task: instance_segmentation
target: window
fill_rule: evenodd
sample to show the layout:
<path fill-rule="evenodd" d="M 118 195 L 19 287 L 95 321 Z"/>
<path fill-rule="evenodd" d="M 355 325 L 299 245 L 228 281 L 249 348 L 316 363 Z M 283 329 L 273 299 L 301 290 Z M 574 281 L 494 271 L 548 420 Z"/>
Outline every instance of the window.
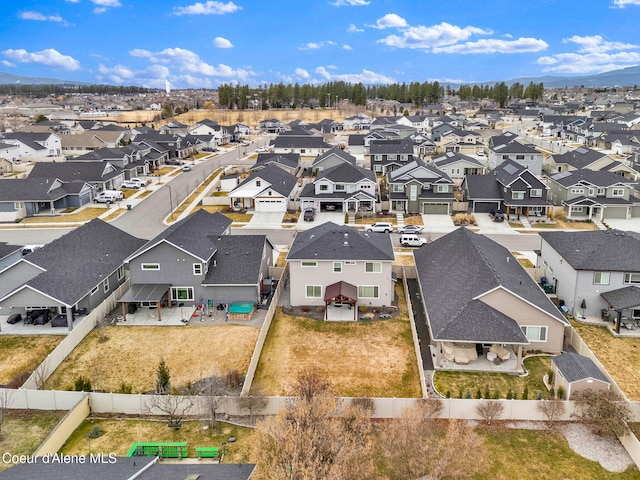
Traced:
<path fill-rule="evenodd" d="M 592 187 L 591 187 L 589 188 L 588 189 L 588 196 L 595 196 L 596 194 L 596 189 Z"/>
<path fill-rule="evenodd" d="M 523 160 L 525 159 L 525 155 L 516 155 L 516 160 Z"/>
<path fill-rule="evenodd" d="M 307 285 L 306 288 L 306 297 L 309 298 L 320 298 L 321 296 L 322 290 L 322 286 L 318 285 Z"/>
<path fill-rule="evenodd" d="M 374 166 L 374 172 L 378 173 L 382 173 L 382 166 L 377 164 L 375 165 Z"/>
<path fill-rule="evenodd" d="M 594 272 L 594 275 L 593 284 L 600 285 L 609 285 L 610 281 L 610 272 Z"/>
<path fill-rule="evenodd" d="M 328 191 L 328 185 L 326 184 L 320 184 L 319 188 L 321 192 L 322 191 Z"/>
<path fill-rule="evenodd" d="M 104 280 L 102 284 L 103 288 L 103 290 L 106 294 L 109 290 L 109 280 L 108 278 Z"/>
<path fill-rule="evenodd" d="M 160 270 L 160 265 L 157 263 L 142 263 L 141 265 L 141 269 L 144 271 Z"/>
<path fill-rule="evenodd" d="M 125 269 L 124 264 L 117 269 L 117 280 L 119 281 L 123 279 L 125 275 Z"/>
<path fill-rule="evenodd" d="M 336 273 L 341 273 L 342 271 L 342 262 L 333 262 L 333 272 Z"/>
<path fill-rule="evenodd" d="M 531 189 L 530 192 L 530 196 L 533 197 L 537 198 L 542 197 L 542 189 Z"/>
<path fill-rule="evenodd" d="M 571 190 L 571 194 L 582 194 L 584 193 L 584 189 L 582 188 L 572 188 Z"/>
<path fill-rule="evenodd" d="M 627 284 L 640 284 L 640 273 L 625 273 L 624 276 L 624 283 Z"/>
<path fill-rule="evenodd" d="M 624 189 L 620 188 L 616 188 L 612 189 L 612 196 L 615 197 L 620 197 L 624 196 Z"/>
<path fill-rule="evenodd" d="M 255 184 L 256 184 L 257 187 L 260 187 L 261 186 L 261 182 L 260 180 L 256 180 Z"/>
<path fill-rule="evenodd" d="M 546 341 L 547 326 L 521 326 L 521 330 L 529 341 L 538 341 L 542 342 Z"/>
<path fill-rule="evenodd" d="M 336 184 L 334 188 L 336 192 L 337 191 L 345 191 L 345 185 L 343 184 Z"/>
<path fill-rule="evenodd" d="M 388 160 L 395 160 L 397 159 L 397 155 L 393 154 L 390 154 L 387 156 Z"/>
<path fill-rule="evenodd" d="M 502 159 L 505 160 L 509 160 L 509 155 L 502 155 Z"/>
<path fill-rule="evenodd" d="M 449 189 L 448 185 L 438 185 L 437 188 L 437 192 L 440 193 L 446 193 L 450 190 Z"/>
<path fill-rule="evenodd" d="M 194 300 L 194 292 L 192 287 L 171 287 L 171 294 L 172 300 L 181 300 L 190 301 Z"/>
<path fill-rule="evenodd" d="M 410 188 L 410 200 L 413 201 L 417 200 L 417 185 L 411 185 Z"/>
<path fill-rule="evenodd" d="M 380 262 L 365 262 L 365 272 L 368 273 L 379 273 L 382 271 L 381 264 Z"/>
<path fill-rule="evenodd" d="M 22 202 L 14 202 L 14 209 L 17 210 L 22 210 L 24 207 L 24 203 Z"/>
<path fill-rule="evenodd" d="M 306 268 L 317 267 L 317 262 L 313 261 L 302 261 L 300 266 Z"/>
<path fill-rule="evenodd" d="M 93 295 L 97 293 L 99 289 L 98 285 L 97 287 L 96 285 L 90 292 L 91 295 Z"/>
<path fill-rule="evenodd" d="M 392 189 L 393 187 L 393 192 L 403 192 L 404 190 L 404 185 L 400 184 L 393 184 Z"/>
<path fill-rule="evenodd" d="M 377 286 L 358 286 L 358 297 L 361 298 L 378 298 L 379 291 L 379 287 Z"/>
<path fill-rule="evenodd" d="M 515 200 L 523 200 L 525 195 L 525 192 L 521 191 L 512 191 L 512 199 Z"/>
<path fill-rule="evenodd" d="M 597 190 L 597 194 L 598 196 L 602 196 L 606 194 L 606 188 L 599 187 Z"/>
<path fill-rule="evenodd" d="M 572 206 L 571 209 L 571 213 L 583 213 L 584 211 L 584 207 L 582 206 Z"/>
<path fill-rule="evenodd" d="M 203 271 L 202 264 L 200 263 L 194 263 L 193 266 L 193 274 L 196 275 L 202 275 Z"/>
<path fill-rule="evenodd" d="M 356 261 L 345 261 L 344 263 L 345 265 L 349 265 L 351 266 L 356 265 Z"/>

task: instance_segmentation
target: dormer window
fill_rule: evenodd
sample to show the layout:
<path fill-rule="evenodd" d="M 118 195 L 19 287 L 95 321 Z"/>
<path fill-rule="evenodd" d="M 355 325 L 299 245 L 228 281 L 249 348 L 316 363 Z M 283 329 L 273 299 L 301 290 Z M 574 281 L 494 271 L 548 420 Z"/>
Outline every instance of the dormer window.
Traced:
<path fill-rule="evenodd" d="M 261 182 L 260 180 L 256 180 L 256 186 L 259 187 L 261 186 Z"/>

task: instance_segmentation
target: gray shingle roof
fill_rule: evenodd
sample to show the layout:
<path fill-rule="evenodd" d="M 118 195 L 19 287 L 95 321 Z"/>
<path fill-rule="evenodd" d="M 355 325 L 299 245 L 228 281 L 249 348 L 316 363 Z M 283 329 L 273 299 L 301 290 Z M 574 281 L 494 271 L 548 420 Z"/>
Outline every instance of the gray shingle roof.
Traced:
<path fill-rule="evenodd" d="M 209 264 L 209 268 L 202 285 L 254 285 L 258 284 L 265 242 L 268 242 L 266 235 L 227 235 L 216 238 L 215 242 L 216 252 Z"/>
<path fill-rule="evenodd" d="M 314 160 L 312 166 L 322 162 L 326 158 L 332 156 L 336 156 L 342 159 L 346 162 L 352 164 L 356 164 L 356 158 L 351 155 L 347 152 L 343 150 L 338 147 L 334 147 L 317 156 Z"/>
<path fill-rule="evenodd" d="M 482 168 L 482 164 L 476 159 L 467 155 L 451 152 L 446 152 L 446 153 L 432 157 L 432 160 L 437 168 L 448 165 L 455 162 L 462 161 L 476 165 Z"/>
<path fill-rule="evenodd" d="M 320 171 L 316 177 L 316 181 L 325 178 L 334 182 L 354 183 L 364 179 L 368 179 L 375 183 L 376 179 L 375 172 L 369 169 L 365 169 L 349 163 L 342 163 L 333 167 Z"/>
<path fill-rule="evenodd" d="M 616 310 L 623 310 L 640 306 L 640 287 L 633 285 L 606 292 L 599 294 Z"/>
<path fill-rule="evenodd" d="M 294 169 L 298 167 L 300 163 L 300 155 L 296 153 L 275 154 L 273 153 L 259 153 L 256 162 L 250 169 L 253 170 L 263 168 L 272 163 L 279 164 Z"/>
<path fill-rule="evenodd" d="M 507 249 L 484 236 L 476 234 L 464 228 L 460 228 L 414 251 L 418 277 L 432 333 L 434 340 L 512 343 L 529 344 L 516 321 L 476 298 L 498 287 L 506 289 L 545 312 L 551 317 L 562 323 L 566 321 L 545 294 Z"/>
<path fill-rule="evenodd" d="M 74 305 L 94 287 L 98 285 L 121 266 L 127 257 L 145 242 L 99 219 L 95 219 L 77 228 L 26 256 L 25 260 L 46 270 L 27 282 L 27 285 L 69 305 Z"/>
<path fill-rule="evenodd" d="M 390 235 L 382 233 L 365 233 L 348 226 L 339 226 L 332 222 L 327 222 L 308 230 L 298 232 L 290 249 L 286 260 L 360 260 L 393 261 L 395 257 Z"/>
<path fill-rule="evenodd" d="M 410 138 L 404 139 L 382 140 L 371 140 L 369 149 L 371 155 L 380 154 L 413 154 L 413 144 Z"/>
<path fill-rule="evenodd" d="M 288 197 L 291 193 L 297 182 L 297 177 L 291 174 L 274 164 L 268 164 L 265 168 L 253 173 L 237 186 L 233 189 L 235 190 L 239 189 L 244 185 L 251 182 L 256 178 L 260 178 L 269 184 L 271 188 L 283 196 Z"/>
<path fill-rule="evenodd" d="M 323 138 L 311 135 L 303 136 L 292 136 L 280 135 L 274 139 L 273 144 L 275 148 L 305 148 L 316 149 L 320 148 L 325 149 L 330 149 L 332 146 L 325 142 Z"/>
<path fill-rule="evenodd" d="M 563 232 L 540 232 L 540 236 L 570 264 L 575 270 L 602 271 L 617 271 L 640 272 L 640 233 L 611 230 L 599 231 Z"/>
<path fill-rule="evenodd" d="M 204 210 L 199 210 L 191 215 L 169 227 L 148 242 L 129 257 L 128 261 L 162 242 L 167 242 L 187 252 L 204 261 L 208 261 L 215 252 L 215 240 L 227 230 L 232 222 L 229 218 L 217 212 L 212 214 Z"/>
<path fill-rule="evenodd" d="M 556 163 L 561 163 L 570 165 L 577 169 L 582 169 L 607 155 L 592 149 L 582 147 L 562 154 L 553 154 L 552 157 Z"/>
<path fill-rule="evenodd" d="M 464 180 L 468 193 L 468 198 L 471 200 L 503 200 L 503 193 L 494 175 L 466 175 Z"/>
<path fill-rule="evenodd" d="M 552 180 L 565 187 L 570 187 L 579 183 L 582 182 L 600 187 L 608 187 L 619 184 L 634 184 L 638 183 L 625 178 L 620 175 L 606 171 L 595 171 L 587 169 L 579 169 L 581 170 L 567 171 L 555 174 L 549 177 Z"/>
<path fill-rule="evenodd" d="M 568 382 L 573 382 L 591 378 L 610 383 L 606 376 L 603 374 L 591 359 L 573 352 L 566 352 L 552 358 L 552 360 L 557 366 L 559 370 Z"/>
<path fill-rule="evenodd" d="M 4 179 L 0 180 L 0 201 L 7 202 L 41 201 L 46 202 L 53 201 L 64 197 L 68 193 L 65 189 L 55 186 L 55 178 L 43 178 L 29 177 L 25 179 Z"/>
<path fill-rule="evenodd" d="M 121 175 L 122 171 L 120 168 L 114 166 L 112 171 L 107 171 L 109 163 L 99 162 L 37 162 L 34 166 L 29 176 L 40 178 L 58 178 L 65 182 L 79 180 L 87 182 L 103 182 Z"/>

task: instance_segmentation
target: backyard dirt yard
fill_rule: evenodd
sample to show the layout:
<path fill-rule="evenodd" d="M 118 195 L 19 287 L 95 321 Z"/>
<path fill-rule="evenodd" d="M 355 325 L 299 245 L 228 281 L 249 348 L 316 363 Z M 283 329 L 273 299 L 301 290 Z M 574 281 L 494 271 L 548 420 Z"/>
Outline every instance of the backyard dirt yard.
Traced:
<path fill-rule="evenodd" d="M 122 383 L 131 385 L 134 393 L 150 392 L 155 388 L 156 368 L 163 357 L 170 371 L 172 387 L 178 388 L 202 378 L 224 375 L 233 369 L 245 375 L 259 332 L 257 328 L 239 325 L 218 325 L 203 327 L 148 327 L 144 326 L 128 327 L 118 326 L 105 328 L 104 333 L 99 329 L 94 329 L 56 370 L 47 382 L 47 388 L 63 390 L 72 388 L 77 378 L 82 375 L 89 380 L 94 390 L 118 392 Z"/>
<path fill-rule="evenodd" d="M 19 374 L 33 371 L 62 340 L 65 337 L 61 335 L 19 335 L 15 336 L 0 336 L 0 384 L 5 385 L 10 383 Z"/>
<path fill-rule="evenodd" d="M 290 393 L 289 388 L 301 370 L 307 367 L 317 367 L 327 378 L 331 379 L 336 395 L 359 397 L 390 397 L 409 398 L 422 396 L 410 325 L 406 312 L 406 305 L 402 294 L 400 312 L 396 319 L 370 322 L 326 322 L 303 317 L 285 315 L 278 307 L 264 346 L 252 388 L 268 395 L 286 395 Z"/>
<path fill-rule="evenodd" d="M 640 372 L 637 367 L 640 363 L 640 338 L 616 338 L 604 327 L 580 324 L 579 322 L 572 321 L 575 330 L 597 357 L 611 375 L 630 401 L 640 401 Z"/>

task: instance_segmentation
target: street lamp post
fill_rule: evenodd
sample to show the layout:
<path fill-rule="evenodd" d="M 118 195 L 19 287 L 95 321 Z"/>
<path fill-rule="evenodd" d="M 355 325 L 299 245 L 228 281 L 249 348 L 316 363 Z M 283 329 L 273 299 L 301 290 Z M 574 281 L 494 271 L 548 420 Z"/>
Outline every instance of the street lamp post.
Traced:
<path fill-rule="evenodd" d="M 173 221 L 173 214 L 172 197 L 172 192 L 171 187 L 170 185 L 166 185 L 170 192 L 170 199 L 169 197 L 170 203 L 170 216 Z"/>

